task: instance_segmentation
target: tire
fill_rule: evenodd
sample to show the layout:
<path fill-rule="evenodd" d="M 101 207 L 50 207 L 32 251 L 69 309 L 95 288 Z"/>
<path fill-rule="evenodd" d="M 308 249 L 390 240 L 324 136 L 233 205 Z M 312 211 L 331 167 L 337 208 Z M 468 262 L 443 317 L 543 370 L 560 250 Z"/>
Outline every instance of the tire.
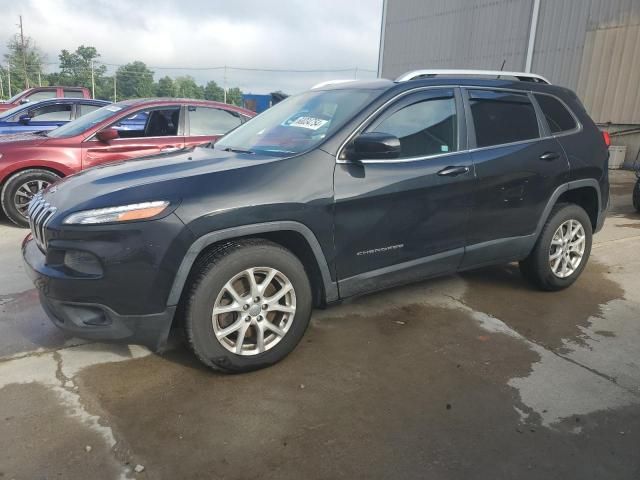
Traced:
<path fill-rule="evenodd" d="M 241 241 L 227 243 L 204 255 L 196 263 L 186 292 L 184 326 L 186 340 L 190 348 L 199 360 L 210 368 L 235 373 L 252 371 L 272 365 L 287 356 L 296 346 L 303 336 L 309 323 L 312 309 L 312 295 L 309 279 L 302 264 L 296 256 L 286 249 L 270 241 L 258 239 L 249 239 Z M 287 280 L 292 288 L 281 299 L 270 305 L 265 304 L 287 289 Z M 252 291 L 249 281 L 248 269 L 252 269 L 256 285 Z M 261 292 L 268 277 L 274 270 L 273 281 Z M 226 313 L 215 314 L 214 307 L 220 310 L 234 310 Z M 262 351 L 260 347 L 260 330 L 264 331 Z M 232 303 L 233 295 L 226 285 L 230 285 L 237 295 Z M 270 328 L 277 327 L 279 334 Z"/>
<path fill-rule="evenodd" d="M 520 270 L 525 278 L 540 289 L 548 291 L 556 291 L 566 288 L 575 282 L 585 267 L 590 254 L 592 243 L 592 225 L 589 217 L 583 208 L 574 204 L 561 204 L 555 206 L 543 228 L 532 251 L 526 259 L 520 262 Z M 580 224 L 582 234 L 578 231 L 574 239 L 578 239 L 583 234 L 583 241 L 577 241 L 563 245 L 561 237 L 557 237 L 555 242 L 552 246 L 552 241 L 558 232 L 560 227 L 564 226 L 561 232 L 568 232 L 568 225 L 574 232 Z M 551 261 L 552 253 L 560 256 Z M 581 249 L 582 255 L 578 263 L 577 260 Z M 557 265 L 556 274 L 552 267 Z M 565 261 L 566 257 L 570 259 L 570 262 Z"/>
<path fill-rule="evenodd" d="M 640 212 L 640 177 L 636 182 L 634 187 L 633 194 L 632 198 L 634 207 L 637 212 Z"/>
<path fill-rule="evenodd" d="M 40 190 L 60 179 L 60 177 L 54 173 L 46 170 L 36 169 L 29 169 L 17 173 L 10 177 L 4 184 L 0 193 L 0 197 L 2 208 L 7 218 L 20 227 L 29 227 L 26 215 L 26 207 L 30 198 Z M 27 190 L 31 193 L 31 197 L 27 198 Z"/>

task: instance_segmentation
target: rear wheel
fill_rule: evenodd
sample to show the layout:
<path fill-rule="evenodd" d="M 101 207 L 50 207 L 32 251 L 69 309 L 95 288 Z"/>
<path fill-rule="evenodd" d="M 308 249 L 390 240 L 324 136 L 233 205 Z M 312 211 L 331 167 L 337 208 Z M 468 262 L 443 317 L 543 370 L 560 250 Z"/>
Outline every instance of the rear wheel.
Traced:
<path fill-rule="evenodd" d="M 543 290 L 553 291 L 563 289 L 571 285 L 579 276 L 585 267 L 591 250 L 592 240 L 592 227 L 590 219 L 584 209 L 577 205 L 565 205 L 557 205 L 552 211 L 530 255 L 520 263 L 521 272 L 526 279 Z"/>
<path fill-rule="evenodd" d="M 29 203 L 35 194 L 44 189 L 61 178 L 57 175 L 47 170 L 35 169 L 29 169 L 17 173 L 10 177 L 5 183 L 0 194 L 1 202 L 3 210 L 8 219 L 17 225 L 23 227 L 28 227 L 27 210 Z"/>
<path fill-rule="evenodd" d="M 636 211 L 640 212 L 640 177 L 636 182 L 634 187 L 633 194 L 633 205 L 636 210 Z"/>
<path fill-rule="evenodd" d="M 186 300 L 185 317 L 185 333 L 188 343 L 195 354 L 206 366 L 230 372 L 245 372 L 269 366 L 281 360 L 294 349 L 304 334 L 310 319 L 312 304 L 311 287 L 303 266 L 293 254 L 279 245 L 263 240 L 247 240 L 226 244 L 209 253 L 198 261 Z"/>

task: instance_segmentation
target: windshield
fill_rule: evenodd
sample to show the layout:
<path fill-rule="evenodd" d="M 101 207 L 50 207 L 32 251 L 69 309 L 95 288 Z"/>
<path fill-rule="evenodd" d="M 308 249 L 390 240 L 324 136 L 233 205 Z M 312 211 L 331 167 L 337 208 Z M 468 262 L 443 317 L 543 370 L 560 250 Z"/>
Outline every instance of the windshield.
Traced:
<path fill-rule="evenodd" d="M 367 104 L 380 94 L 378 90 L 341 89 L 322 91 L 310 91 L 287 99 L 262 113 L 226 135 L 215 144 L 214 148 L 265 154 L 275 156 L 285 156 L 299 153 L 311 149 L 342 126 Z"/>
<path fill-rule="evenodd" d="M 80 134 L 97 124 L 117 114 L 123 107 L 116 105 L 107 105 L 83 116 L 47 133 L 47 136 L 55 138 L 70 137 Z"/>
<path fill-rule="evenodd" d="M 24 105 L 20 105 L 7 110 L 0 113 L 0 118 L 5 119 L 5 120 L 17 113 L 28 108 L 29 107 Z"/>

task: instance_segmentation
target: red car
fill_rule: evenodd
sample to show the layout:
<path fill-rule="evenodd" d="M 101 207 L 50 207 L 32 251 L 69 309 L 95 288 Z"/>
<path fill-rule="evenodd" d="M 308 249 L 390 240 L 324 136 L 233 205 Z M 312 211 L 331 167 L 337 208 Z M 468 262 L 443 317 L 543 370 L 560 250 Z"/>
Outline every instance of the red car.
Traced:
<path fill-rule="evenodd" d="M 18 225 L 28 227 L 27 206 L 34 194 L 60 178 L 100 164 L 196 146 L 214 141 L 229 131 L 255 115 L 252 111 L 218 102 L 180 99 L 134 99 L 111 104 L 97 110 L 52 131 L 18 135 L 7 135 L 0 137 L 0 197 L 5 216 Z"/>
<path fill-rule="evenodd" d="M 84 98 L 91 99 L 90 91 L 84 87 L 46 86 L 48 87 L 38 87 L 30 88 L 20 92 L 9 99 L 5 101 L 0 102 L 0 112 L 7 110 L 28 102 L 34 102 L 46 99 L 57 98 Z"/>

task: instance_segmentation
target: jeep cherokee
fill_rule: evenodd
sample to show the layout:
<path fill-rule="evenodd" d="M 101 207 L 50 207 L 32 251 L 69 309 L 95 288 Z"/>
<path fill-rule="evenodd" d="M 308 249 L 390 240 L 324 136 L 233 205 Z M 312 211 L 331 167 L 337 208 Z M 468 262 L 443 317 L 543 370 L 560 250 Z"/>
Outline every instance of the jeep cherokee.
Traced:
<path fill-rule="evenodd" d="M 31 233 L 23 243 L 23 255 L 46 312 L 57 326 L 79 337 L 144 344 L 155 350 L 163 346 L 172 326 L 181 326 L 192 351 L 207 366 L 228 371 L 247 371 L 271 365 L 290 353 L 303 336 L 313 307 L 323 307 L 349 297 L 413 281 L 489 265 L 518 261 L 523 275 L 542 290 L 559 290 L 572 284 L 587 265 L 593 233 L 602 227 L 609 198 L 607 144 L 575 94 L 534 75 L 499 72 L 458 75 L 454 72 L 417 71 L 395 80 L 329 82 L 286 100 L 240 126 L 209 148 L 196 148 L 90 169 L 66 178 L 36 196 L 28 208 Z"/>

